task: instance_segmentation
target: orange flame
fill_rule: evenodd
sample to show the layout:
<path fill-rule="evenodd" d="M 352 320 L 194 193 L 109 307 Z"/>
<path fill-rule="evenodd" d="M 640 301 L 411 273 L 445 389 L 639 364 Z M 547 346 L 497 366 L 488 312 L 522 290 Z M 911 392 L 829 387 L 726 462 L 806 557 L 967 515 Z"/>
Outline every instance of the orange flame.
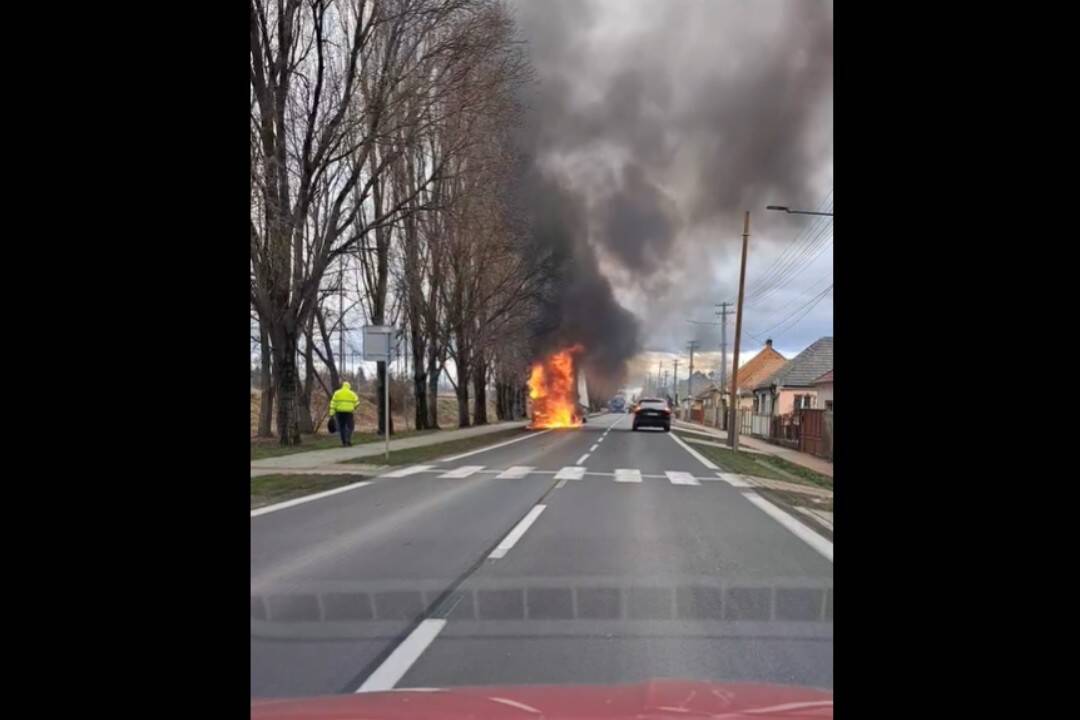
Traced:
<path fill-rule="evenodd" d="M 577 405 L 573 354 L 579 352 L 583 349 L 579 344 L 570 348 L 564 349 L 533 365 L 528 383 L 533 410 L 532 428 L 554 428 L 577 427 L 583 425 Z"/>

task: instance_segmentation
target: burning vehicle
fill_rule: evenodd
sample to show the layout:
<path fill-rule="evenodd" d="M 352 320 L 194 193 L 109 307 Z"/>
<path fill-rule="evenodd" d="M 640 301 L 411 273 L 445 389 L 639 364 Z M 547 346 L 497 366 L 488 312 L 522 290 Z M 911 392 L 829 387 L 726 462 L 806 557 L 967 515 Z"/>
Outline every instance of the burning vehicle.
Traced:
<path fill-rule="evenodd" d="M 568 428 L 579 427 L 587 422 L 589 401 L 584 371 L 579 368 L 575 359 L 584 349 L 580 344 L 556 352 L 536 362 L 532 366 L 528 382 L 532 421 L 529 427 L 535 429 Z"/>

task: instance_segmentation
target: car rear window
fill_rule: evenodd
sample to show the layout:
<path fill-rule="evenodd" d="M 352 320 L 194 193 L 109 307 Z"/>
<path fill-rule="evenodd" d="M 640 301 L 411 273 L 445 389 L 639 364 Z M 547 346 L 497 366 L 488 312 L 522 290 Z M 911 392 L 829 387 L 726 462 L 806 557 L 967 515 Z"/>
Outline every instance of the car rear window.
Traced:
<path fill-rule="evenodd" d="M 644 401 L 641 403 L 641 407 L 649 409 L 667 409 L 667 405 L 666 402 L 660 401 Z"/>

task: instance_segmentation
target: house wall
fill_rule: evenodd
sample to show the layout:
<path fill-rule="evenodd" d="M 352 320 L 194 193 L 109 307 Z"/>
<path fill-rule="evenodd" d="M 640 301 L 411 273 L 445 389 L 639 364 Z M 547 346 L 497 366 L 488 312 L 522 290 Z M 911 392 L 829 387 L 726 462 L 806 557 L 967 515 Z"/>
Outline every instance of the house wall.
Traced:
<path fill-rule="evenodd" d="M 795 395 L 810 395 L 815 398 L 812 402 L 812 407 L 819 407 L 818 403 L 816 390 L 809 388 L 783 388 L 780 393 L 777 404 L 772 413 L 774 415 L 785 415 L 794 412 L 794 401 Z"/>
<path fill-rule="evenodd" d="M 827 383 L 822 383 L 815 386 L 817 392 L 817 396 L 814 407 L 825 409 L 825 401 L 833 402 L 833 385 L 832 381 Z"/>

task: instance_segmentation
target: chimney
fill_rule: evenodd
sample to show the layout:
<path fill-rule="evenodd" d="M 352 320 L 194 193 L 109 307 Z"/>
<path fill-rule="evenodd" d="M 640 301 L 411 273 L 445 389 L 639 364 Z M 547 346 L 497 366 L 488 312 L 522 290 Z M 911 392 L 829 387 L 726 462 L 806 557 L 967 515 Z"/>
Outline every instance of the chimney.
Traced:
<path fill-rule="evenodd" d="M 767 348 L 771 348 L 773 343 L 772 339 L 770 338 L 766 340 L 765 344 Z"/>

